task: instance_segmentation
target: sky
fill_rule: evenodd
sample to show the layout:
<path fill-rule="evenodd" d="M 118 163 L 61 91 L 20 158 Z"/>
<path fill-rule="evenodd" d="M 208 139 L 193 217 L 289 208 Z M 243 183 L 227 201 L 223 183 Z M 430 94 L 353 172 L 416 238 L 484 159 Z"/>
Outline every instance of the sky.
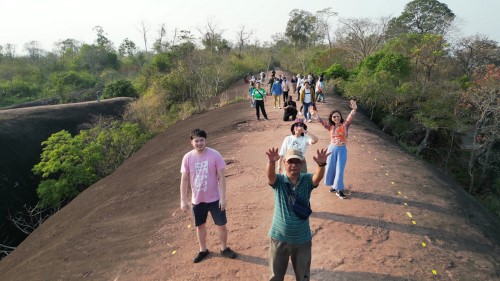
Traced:
<path fill-rule="evenodd" d="M 106 36 L 118 47 L 125 38 L 132 40 L 138 47 L 143 48 L 144 44 L 140 30 L 142 22 L 148 30 L 147 35 L 150 46 L 158 36 L 159 27 L 165 23 L 168 38 L 172 37 L 176 28 L 190 30 L 197 37 L 201 37 L 197 29 L 203 29 L 208 21 L 212 22 L 228 41 L 235 42 L 237 37 L 236 32 L 243 26 L 254 33 L 250 41 L 269 42 L 273 34 L 285 32 L 290 11 L 294 9 L 306 10 L 312 13 L 330 7 L 339 15 L 331 20 L 334 30 L 338 25 L 337 18 L 370 18 L 375 19 L 388 16 L 398 17 L 410 0 L 287 0 L 280 1 L 258 0 L 245 1 L 229 0 L 186 0 L 182 1 L 162 0 L 0 0 L 0 45 L 11 44 L 16 45 L 16 54 L 24 53 L 24 44 L 31 41 L 37 41 L 43 50 L 53 50 L 55 42 L 70 38 L 86 43 L 93 43 L 96 38 L 95 26 L 102 26 Z M 455 13 L 459 32 L 455 35 L 459 37 L 481 34 L 500 43 L 500 29 L 497 19 L 500 8 L 500 0 L 441 0 Z"/>

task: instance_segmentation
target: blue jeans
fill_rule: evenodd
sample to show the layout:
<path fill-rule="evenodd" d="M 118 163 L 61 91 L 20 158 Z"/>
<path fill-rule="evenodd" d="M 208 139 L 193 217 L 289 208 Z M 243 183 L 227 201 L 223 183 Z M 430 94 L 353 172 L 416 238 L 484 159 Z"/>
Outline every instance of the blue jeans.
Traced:
<path fill-rule="evenodd" d="M 326 174 L 325 179 L 325 185 L 330 186 L 337 190 L 344 190 L 344 172 L 346 164 L 347 158 L 347 151 L 346 146 L 337 146 L 330 144 L 326 153 L 331 152 L 327 164 L 325 174 Z"/>
<path fill-rule="evenodd" d="M 304 109 L 304 113 L 305 119 L 309 120 L 310 118 L 311 120 L 311 113 L 309 111 L 309 106 L 313 105 L 311 104 L 313 103 L 304 103 L 306 102 L 303 103 Z"/>

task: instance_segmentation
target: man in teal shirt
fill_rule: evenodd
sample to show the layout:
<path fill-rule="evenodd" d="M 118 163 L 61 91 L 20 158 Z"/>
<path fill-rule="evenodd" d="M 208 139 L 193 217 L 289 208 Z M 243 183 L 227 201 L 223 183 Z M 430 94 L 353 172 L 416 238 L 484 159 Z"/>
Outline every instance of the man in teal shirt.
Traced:
<path fill-rule="evenodd" d="M 312 240 L 312 236 L 309 224 L 309 218 L 302 218 L 296 213 L 292 207 L 294 201 L 302 202 L 302 205 L 309 206 L 310 195 L 313 189 L 317 187 L 324 176 L 326 161 L 329 154 L 326 149 L 317 150 L 317 155 L 312 158 L 318 165 L 314 174 L 305 173 L 301 173 L 304 158 L 301 151 L 292 149 L 287 150 L 283 159 L 286 174 L 276 174 L 275 164 L 280 158 L 277 148 L 272 148 L 266 153 L 268 157 L 268 162 L 266 170 L 268 181 L 274 192 L 274 210 L 272 226 L 269 232 L 270 237 L 269 260 L 269 265 L 271 272 L 270 281 L 284 280 L 289 260 L 291 258 L 293 267 L 295 272 L 296 280 L 301 281 L 310 279 L 310 273 Z"/>

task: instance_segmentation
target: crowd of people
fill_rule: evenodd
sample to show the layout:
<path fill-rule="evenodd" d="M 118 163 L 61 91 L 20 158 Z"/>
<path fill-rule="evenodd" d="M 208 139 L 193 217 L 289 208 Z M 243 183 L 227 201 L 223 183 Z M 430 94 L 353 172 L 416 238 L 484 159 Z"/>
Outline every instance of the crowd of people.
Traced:
<path fill-rule="evenodd" d="M 250 83 L 249 92 L 250 106 L 256 110 L 256 114 L 257 120 L 260 120 L 260 113 L 265 116 L 265 104 L 266 96 L 273 96 L 273 109 L 282 109 L 282 103 L 284 108 L 283 117 L 284 121 L 296 120 L 297 114 L 305 116 L 306 122 L 312 122 L 315 118 L 314 113 L 318 113 L 316 103 L 325 103 L 325 98 L 324 91 L 325 87 L 323 74 L 320 74 L 318 80 L 313 73 L 309 73 L 306 77 L 299 74 L 292 76 L 290 80 L 283 74 L 276 75 L 276 71 L 272 70 L 271 75 L 267 81 L 268 90 L 261 88 L 265 82 L 266 73 L 262 71 L 257 77 L 248 73 L 244 78 L 245 83 Z M 300 101 L 300 108 L 297 108 L 297 103 L 291 103 L 293 100 L 293 95 L 296 95 L 296 101 Z M 256 101 L 260 100 L 264 101 L 257 106 Z M 262 93 L 265 93 L 264 97 L 262 99 Z"/>
<path fill-rule="evenodd" d="M 309 217 L 311 213 L 310 200 L 312 190 L 317 187 L 323 179 L 329 191 L 344 199 L 344 172 L 347 160 L 347 146 L 348 131 L 358 106 L 354 100 L 350 101 L 351 111 L 345 120 L 340 111 L 336 109 L 330 112 L 327 121 L 318 116 L 316 103 L 325 101 L 323 77 L 320 75 L 318 80 L 311 74 L 306 78 L 300 75 L 294 76 L 288 82 L 286 77 L 273 71 L 267 83 L 269 87 L 268 92 L 261 85 L 266 73 L 261 73 L 258 80 L 255 76 L 249 76 L 251 106 L 255 107 L 257 120 L 260 120 L 260 114 L 268 121 L 264 103 L 267 96 L 273 96 L 274 109 L 281 109 L 281 96 L 283 96 L 284 121 L 293 121 L 290 129 L 291 133 L 283 140 L 280 149 L 272 147 L 266 152 L 267 156 L 266 176 L 274 194 L 274 208 L 272 224 L 270 230 L 269 258 L 270 280 L 284 280 L 289 261 L 291 260 L 296 280 L 310 280 L 312 237 L 309 222 Z M 192 132 L 190 137 L 193 150 L 186 153 L 182 160 L 180 189 L 182 210 L 188 211 L 187 192 L 189 185 L 192 192 L 191 207 L 197 231 L 199 251 L 193 260 L 196 264 L 210 255 L 206 245 L 206 221 L 209 211 L 218 229 L 219 233 L 221 255 L 228 258 L 236 258 L 237 254 L 227 246 L 226 185 L 224 173 L 225 163 L 219 152 L 206 146 L 207 133 L 199 128 Z M 317 149 L 313 159 L 316 165 L 314 173 L 309 173 L 305 157 L 308 147 L 318 142 L 318 137 L 307 130 L 307 123 L 312 123 L 312 117 L 329 132 L 330 142 L 328 148 Z M 298 110 L 296 101 L 300 101 L 302 107 Z M 297 114 L 303 115 L 306 119 L 297 119 Z M 293 94 L 298 96 L 294 102 Z"/>

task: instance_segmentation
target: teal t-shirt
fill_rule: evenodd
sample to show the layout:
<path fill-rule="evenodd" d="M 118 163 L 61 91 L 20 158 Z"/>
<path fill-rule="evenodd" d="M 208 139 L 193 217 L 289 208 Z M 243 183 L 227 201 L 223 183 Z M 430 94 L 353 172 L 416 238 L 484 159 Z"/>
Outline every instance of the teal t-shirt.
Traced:
<path fill-rule="evenodd" d="M 289 198 L 293 194 L 290 188 L 294 188 L 285 175 L 278 174 L 276 180 L 276 181 L 272 187 L 274 192 L 274 211 L 272 225 L 268 235 L 274 239 L 283 242 L 294 244 L 299 244 L 307 242 L 312 239 L 309 222 L 309 218 L 304 220 L 299 218 L 293 211 L 289 204 Z M 312 174 L 306 174 L 302 173 L 299 177 L 298 184 L 296 190 L 296 195 L 302 203 L 309 203 L 311 193 L 314 187 L 312 183 Z"/>

